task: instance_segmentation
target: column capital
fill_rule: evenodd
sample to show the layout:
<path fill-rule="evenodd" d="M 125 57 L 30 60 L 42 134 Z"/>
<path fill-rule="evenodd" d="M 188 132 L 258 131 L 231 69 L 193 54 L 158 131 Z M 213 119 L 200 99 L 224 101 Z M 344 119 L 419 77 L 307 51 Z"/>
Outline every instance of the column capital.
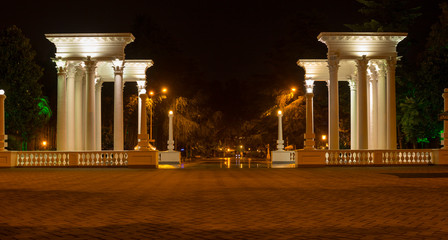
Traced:
<path fill-rule="evenodd" d="M 103 81 L 101 77 L 97 76 L 95 79 L 95 86 L 99 88 L 101 88 L 104 81 Z"/>
<path fill-rule="evenodd" d="M 112 67 L 114 71 L 114 74 L 118 74 L 122 75 L 123 73 L 124 65 L 124 61 L 122 60 L 117 59 L 112 61 Z"/>
<path fill-rule="evenodd" d="M 358 70 L 358 75 L 360 70 L 367 70 L 367 68 L 369 60 L 364 54 L 361 58 L 356 59 L 356 63 Z"/>
<path fill-rule="evenodd" d="M 84 62 L 84 68 L 86 72 L 90 72 L 95 70 L 96 68 L 97 61 L 93 61 L 89 55 L 86 60 Z"/>
<path fill-rule="evenodd" d="M 60 57 L 56 58 L 53 58 L 52 60 L 56 65 L 57 73 L 60 74 L 65 74 L 67 69 L 67 62 Z"/>
<path fill-rule="evenodd" d="M 357 80 L 353 79 L 349 80 L 351 81 L 348 81 L 349 86 L 351 91 L 356 91 L 357 89 Z"/>
<path fill-rule="evenodd" d="M 397 58 L 395 57 L 390 57 L 386 59 L 386 62 L 387 68 L 389 71 L 394 70 L 395 70 L 397 62 Z"/>
<path fill-rule="evenodd" d="M 76 74 L 76 69 L 74 65 L 73 64 L 69 64 L 66 69 L 68 79 L 69 78 L 75 78 Z"/>
<path fill-rule="evenodd" d="M 329 55 L 328 58 L 328 67 L 331 72 L 333 71 L 337 71 L 339 67 L 339 63 L 340 59 L 339 59 L 338 55 Z"/>

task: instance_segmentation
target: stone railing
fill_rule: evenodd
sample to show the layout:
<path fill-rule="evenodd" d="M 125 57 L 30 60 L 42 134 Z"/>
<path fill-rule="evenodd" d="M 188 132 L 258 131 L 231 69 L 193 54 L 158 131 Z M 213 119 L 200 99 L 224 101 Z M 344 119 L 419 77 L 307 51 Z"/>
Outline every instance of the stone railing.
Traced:
<path fill-rule="evenodd" d="M 403 149 L 399 150 L 327 150 L 325 154 L 325 164 L 329 166 L 334 165 L 425 165 L 434 164 L 433 150 L 427 149 Z"/>
<path fill-rule="evenodd" d="M 370 165 L 374 164 L 374 151 L 368 150 L 327 150 L 325 154 L 325 164 L 328 165 Z"/>
<path fill-rule="evenodd" d="M 19 167 L 126 167 L 128 164 L 128 155 L 127 151 L 84 151 L 80 152 L 40 151 L 31 152 L 28 151 L 24 152 L 17 152 L 16 166 Z"/>

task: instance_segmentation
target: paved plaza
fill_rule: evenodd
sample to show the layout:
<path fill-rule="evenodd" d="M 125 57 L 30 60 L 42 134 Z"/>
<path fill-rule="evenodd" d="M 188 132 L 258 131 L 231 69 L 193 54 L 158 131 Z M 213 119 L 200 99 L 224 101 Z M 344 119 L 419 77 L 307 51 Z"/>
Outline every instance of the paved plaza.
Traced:
<path fill-rule="evenodd" d="M 426 167 L 380 167 L 364 168 L 348 167 L 287 169 L 245 168 L 128 169 L 80 168 L 65 169 L 31 168 L 0 169 L 0 239 L 448 239 L 448 167 L 430 166 Z"/>

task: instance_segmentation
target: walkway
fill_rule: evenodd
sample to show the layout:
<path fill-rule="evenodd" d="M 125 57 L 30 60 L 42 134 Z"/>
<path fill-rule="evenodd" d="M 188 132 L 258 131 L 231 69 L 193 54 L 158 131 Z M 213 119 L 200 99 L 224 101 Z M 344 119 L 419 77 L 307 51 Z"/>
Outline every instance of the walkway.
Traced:
<path fill-rule="evenodd" d="M 448 167 L 400 167 L 378 168 L 349 168 L 255 169 L 236 169 L 205 168 L 168 170 L 141 169 L 0 169 L 0 239 L 226 239 L 442 239 L 448 237 Z"/>

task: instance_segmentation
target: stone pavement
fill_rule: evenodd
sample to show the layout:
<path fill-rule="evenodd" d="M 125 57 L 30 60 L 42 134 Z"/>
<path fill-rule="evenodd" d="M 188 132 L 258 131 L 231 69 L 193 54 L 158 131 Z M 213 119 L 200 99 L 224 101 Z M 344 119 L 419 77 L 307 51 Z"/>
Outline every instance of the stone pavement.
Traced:
<path fill-rule="evenodd" d="M 433 166 L 429 167 L 410 167 L 360 168 L 351 167 L 284 169 L 178 169 L 171 170 L 155 169 L 51 169 L 45 168 L 29 169 L 0 169 L 0 239 L 304 239 L 448 239 L 448 167 Z"/>

